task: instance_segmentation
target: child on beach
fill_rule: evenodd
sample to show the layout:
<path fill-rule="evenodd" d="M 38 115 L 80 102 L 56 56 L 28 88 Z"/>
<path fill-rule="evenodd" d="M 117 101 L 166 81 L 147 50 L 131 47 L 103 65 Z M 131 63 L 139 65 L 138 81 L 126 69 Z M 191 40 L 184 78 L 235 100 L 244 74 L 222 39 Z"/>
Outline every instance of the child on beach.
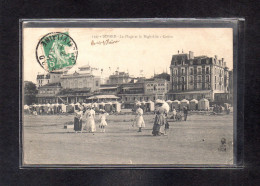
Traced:
<path fill-rule="evenodd" d="M 99 125 L 101 129 L 101 132 L 105 133 L 103 132 L 105 132 L 105 128 L 107 125 L 106 118 L 109 114 L 104 110 L 101 111 L 100 120 L 100 125 Z"/>

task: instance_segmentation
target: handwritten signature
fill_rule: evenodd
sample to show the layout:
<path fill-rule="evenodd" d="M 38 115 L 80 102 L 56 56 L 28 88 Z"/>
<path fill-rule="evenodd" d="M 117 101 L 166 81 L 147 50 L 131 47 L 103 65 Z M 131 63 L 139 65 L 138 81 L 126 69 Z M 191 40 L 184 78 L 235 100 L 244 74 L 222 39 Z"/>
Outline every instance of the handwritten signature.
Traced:
<path fill-rule="evenodd" d="M 108 39 L 106 40 L 100 41 L 96 41 L 92 40 L 91 43 L 91 45 L 105 45 L 114 44 L 119 42 L 119 40 L 112 40 Z"/>

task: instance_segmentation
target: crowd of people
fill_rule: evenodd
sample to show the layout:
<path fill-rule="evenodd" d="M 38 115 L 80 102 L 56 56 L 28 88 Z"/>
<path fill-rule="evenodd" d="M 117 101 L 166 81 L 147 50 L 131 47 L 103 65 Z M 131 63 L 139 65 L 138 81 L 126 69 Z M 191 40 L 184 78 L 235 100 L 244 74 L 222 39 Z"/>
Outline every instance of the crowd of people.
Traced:
<path fill-rule="evenodd" d="M 75 111 L 74 122 L 74 129 L 75 133 L 79 133 L 78 132 L 82 133 L 83 130 L 85 130 L 92 133 L 96 132 L 96 128 L 95 119 L 96 114 L 94 108 L 95 107 L 88 106 L 90 107 L 79 106 L 77 111 L 76 109 Z M 170 114 L 169 111 L 170 109 L 168 104 L 162 101 L 158 101 L 156 104 L 156 108 L 154 112 L 155 116 L 152 132 L 152 135 L 157 136 L 163 135 L 167 135 L 167 131 L 169 128 L 168 115 Z M 144 112 L 140 105 L 137 105 L 137 108 L 135 112 L 135 118 L 132 126 L 138 128 L 138 132 L 142 132 L 142 129 L 145 128 L 145 122 L 143 116 Z M 105 132 L 105 129 L 108 124 L 107 123 L 106 118 L 109 114 L 104 110 L 100 109 L 99 120 L 99 127 L 101 132 Z M 183 110 L 184 116 L 184 120 L 186 121 L 188 113 L 188 108 L 184 106 Z M 173 120 L 177 120 L 177 112 L 175 108 L 173 108 L 172 115 Z"/>
<path fill-rule="evenodd" d="M 78 110 L 75 110 L 74 123 L 74 129 L 76 133 L 80 132 L 84 129 L 88 132 L 92 132 L 92 133 L 96 131 L 95 117 L 96 115 L 94 108 L 94 107 L 89 106 L 85 108 L 86 107 L 80 106 L 79 105 Z M 106 118 L 109 114 L 104 110 L 100 110 L 99 119 L 100 120 L 99 127 L 101 128 L 101 132 L 105 132 L 105 128 L 107 125 Z"/>

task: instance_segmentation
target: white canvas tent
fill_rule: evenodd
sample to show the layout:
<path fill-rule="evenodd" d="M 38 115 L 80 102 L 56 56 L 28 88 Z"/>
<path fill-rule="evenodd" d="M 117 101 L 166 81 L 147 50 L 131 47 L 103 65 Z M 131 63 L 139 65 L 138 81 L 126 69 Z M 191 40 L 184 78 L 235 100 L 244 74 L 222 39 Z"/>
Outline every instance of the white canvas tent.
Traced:
<path fill-rule="evenodd" d="M 190 105 L 190 110 L 197 110 L 198 104 L 198 100 L 194 99 L 193 98 L 190 102 L 189 107 Z"/>
<path fill-rule="evenodd" d="M 198 105 L 198 109 L 201 110 L 209 110 L 209 101 L 207 99 L 203 98 L 200 100 L 199 99 Z"/>
<path fill-rule="evenodd" d="M 154 110 L 154 102 L 150 100 L 150 101 L 147 102 L 149 107 L 149 109 L 152 113 Z"/>
<path fill-rule="evenodd" d="M 173 107 L 177 110 L 178 110 L 180 106 L 180 101 L 176 100 L 175 99 L 172 103 L 172 109 Z"/>
<path fill-rule="evenodd" d="M 189 108 L 189 101 L 185 99 L 183 99 L 182 101 L 181 99 L 180 108 L 182 110 L 184 106 L 188 108 Z"/>

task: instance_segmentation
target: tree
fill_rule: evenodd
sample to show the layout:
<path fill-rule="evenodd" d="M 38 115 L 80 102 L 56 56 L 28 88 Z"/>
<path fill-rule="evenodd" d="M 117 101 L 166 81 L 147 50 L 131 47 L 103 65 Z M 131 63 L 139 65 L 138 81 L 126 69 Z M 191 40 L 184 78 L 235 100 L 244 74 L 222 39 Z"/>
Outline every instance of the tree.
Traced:
<path fill-rule="evenodd" d="M 29 81 L 25 81 L 24 84 L 24 104 L 30 105 L 36 102 L 36 95 L 38 92 L 36 88 L 36 86 L 33 82 Z"/>

